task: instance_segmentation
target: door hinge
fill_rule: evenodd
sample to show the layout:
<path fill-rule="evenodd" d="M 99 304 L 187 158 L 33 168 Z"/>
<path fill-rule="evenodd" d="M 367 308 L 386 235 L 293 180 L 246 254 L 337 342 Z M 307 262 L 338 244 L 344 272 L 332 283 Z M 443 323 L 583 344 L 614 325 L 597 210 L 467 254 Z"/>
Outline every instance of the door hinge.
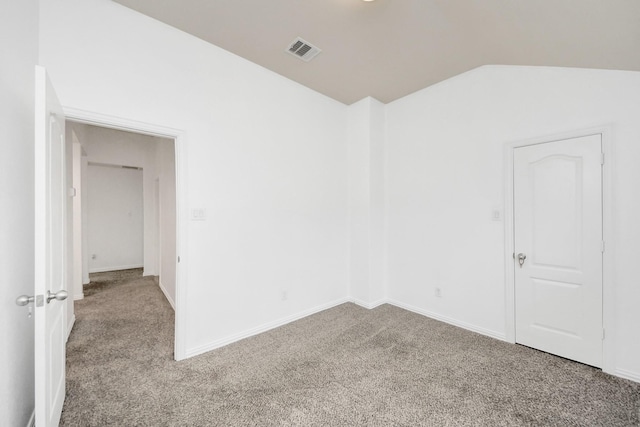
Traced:
<path fill-rule="evenodd" d="M 180 263 L 180 256 L 177 257 L 177 262 Z"/>
<path fill-rule="evenodd" d="M 604 165 L 605 163 L 605 154 L 603 151 L 601 154 L 601 165 Z"/>
<path fill-rule="evenodd" d="M 605 242 L 603 239 L 601 242 L 601 252 L 603 252 L 604 254 L 605 250 Z"/>

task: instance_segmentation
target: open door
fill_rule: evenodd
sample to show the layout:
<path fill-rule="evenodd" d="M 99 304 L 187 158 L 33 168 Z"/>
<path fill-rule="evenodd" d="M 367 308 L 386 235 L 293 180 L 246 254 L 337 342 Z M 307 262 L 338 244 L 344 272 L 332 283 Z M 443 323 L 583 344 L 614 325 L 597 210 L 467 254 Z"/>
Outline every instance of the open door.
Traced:
<path fill-rule="evenodd" d="M 60 420 L 65 394 L 66 304 L 61 302 L 67 297 L 65 270 L 66 243 L 65 238 L 65 119 L 62 109 L 44 68 L 36 66 L 35 133 L 35 283 L 34 287 L 35 361 L 35 414 L 36 426 L 41 427 L 57 426 Z"/>

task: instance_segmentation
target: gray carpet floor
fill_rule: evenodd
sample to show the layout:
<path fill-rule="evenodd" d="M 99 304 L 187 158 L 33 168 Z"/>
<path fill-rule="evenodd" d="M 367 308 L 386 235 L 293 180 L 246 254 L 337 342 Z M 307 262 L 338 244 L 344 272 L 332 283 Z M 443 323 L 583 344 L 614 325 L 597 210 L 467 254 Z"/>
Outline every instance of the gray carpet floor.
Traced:
<path fill-rule="evenodd" d="M 62 426 L 529 426 L 639 426 L 640 385 L 604 374 L 599 370 L 525 347 L 506 343 L 451 326 L 386 304 L 370 311 L 348 303 L 182 362 L 173 361 L 174 313 L 152 278 L 142 278 L 140 269 L 92 275 L 84 300 L 76 302 L 76 323 L 67 346 L 67 394 L 61 421 Z"/>

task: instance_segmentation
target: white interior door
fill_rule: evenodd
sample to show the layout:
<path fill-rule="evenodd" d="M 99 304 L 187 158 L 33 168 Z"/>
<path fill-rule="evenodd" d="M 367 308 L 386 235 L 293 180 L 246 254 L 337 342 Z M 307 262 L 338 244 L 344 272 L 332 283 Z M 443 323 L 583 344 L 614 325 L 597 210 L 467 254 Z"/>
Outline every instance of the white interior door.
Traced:
<path fill-rule="evenodd" d="M 66 298 L 65 255 L 65 140 L 65 120 L 62 109 L 44 68 L 36 66 L 35 169 L 35 307 L 34 313 L 35 333 L 35 420 L 38 427 L 58 426 L 65 396 L 65 375 L 66 303 L 60 302 Z"/>
<path fill-rule="evenodd" d="M 598 367 L 602 366 L 602 156 L 601 134 L 517 148 L 514 152 L 515 292 L 516 318 L 516 342 L 567 358 Z"/>

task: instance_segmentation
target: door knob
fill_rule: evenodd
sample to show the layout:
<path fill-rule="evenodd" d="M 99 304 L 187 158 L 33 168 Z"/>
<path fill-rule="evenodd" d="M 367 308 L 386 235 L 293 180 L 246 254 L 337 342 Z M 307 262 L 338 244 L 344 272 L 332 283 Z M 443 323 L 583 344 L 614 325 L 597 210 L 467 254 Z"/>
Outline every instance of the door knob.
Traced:
<path fill-rule="evenodd" d="M 526 258 L 526 254 L 522 253 L 519 253 L 517 256 L 518 261 L 520 266 L 521 269 L 524 263 Z"/>
<path fill-rule="evenodd" d="M 30 303 L 34 302 L 34 296 L 20 295 L 22 296 L 17 297 L 16 301 L 15 301 L 18 306 L 25 306 L 29 304 Z"/>
<path fill-rule="evenodd" d="M 49 303 L 54 299 L 61 301 L 67 299 L 68 295 L 67 291 L 63 290 L 61 290 L 56 293 L 52 293 L 49 291 L 47 291 L 47 303 Z"/>

